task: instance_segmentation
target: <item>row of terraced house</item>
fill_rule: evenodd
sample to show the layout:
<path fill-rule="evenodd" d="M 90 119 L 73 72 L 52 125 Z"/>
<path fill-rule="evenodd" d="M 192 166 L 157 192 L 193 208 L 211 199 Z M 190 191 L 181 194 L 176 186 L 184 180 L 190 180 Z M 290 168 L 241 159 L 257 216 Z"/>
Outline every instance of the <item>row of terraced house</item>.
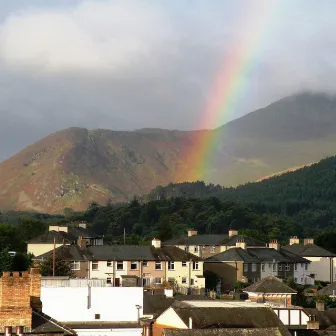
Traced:
<path fill-rule="evenodd" d="M 236 281 L 254 283 L 267 276 L 275 276 L 281 279 L 285 279 L 292 276 L 297 284 L 313 284 L 315 280 L 320 280 L 333 282 L 335 278 L 335 255 L 316 245 L 312 239 L 305 239 L 302 244 L 297 237 L 291 237 L 289 245 L 281 247 L 277 240 L 273 240 L 267 244 L 259 240 L 239 234 L 238 230 L 230 230 L 228 234 L 216 234 L 206 235 L 198 234 L 196 230 L 189 230 L 185 236 L 174 238 L 168 241 L 162 242 L 158 239 L 153 238 L 151 246 L 119 245 L 104 245 L 103 237 L 88 232 L 85 222 L 75 226 L 50 226 L 48 232 L 29 241 L 27 247 L 28 252 L 34 254 L 36 260 L 40 262 L 50 257 L 53 253 L 54 248 L 58 257 L 72 262 L 74 278 L 103 279 L 108 286 L 141 286 L 148 287 L 163 286 L 168 283 L 181 287 L 189 287 L 202 288 L 206 287 L 204 274 L 211 274 L 217 277 L 217 288 L 222 290 L 231 288 Z"/>

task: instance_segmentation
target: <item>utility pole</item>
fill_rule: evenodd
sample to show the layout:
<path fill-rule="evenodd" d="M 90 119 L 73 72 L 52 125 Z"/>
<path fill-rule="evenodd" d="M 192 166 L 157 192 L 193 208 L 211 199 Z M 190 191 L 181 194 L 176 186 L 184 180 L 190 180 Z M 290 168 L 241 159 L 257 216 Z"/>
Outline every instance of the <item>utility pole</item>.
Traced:
<path fill-rule="evenodd" d="M 56 253 L 56 240 L 54 236 L 54 240 L 53 255 L 53 277 L 55 277 L 55 269 Z"/>

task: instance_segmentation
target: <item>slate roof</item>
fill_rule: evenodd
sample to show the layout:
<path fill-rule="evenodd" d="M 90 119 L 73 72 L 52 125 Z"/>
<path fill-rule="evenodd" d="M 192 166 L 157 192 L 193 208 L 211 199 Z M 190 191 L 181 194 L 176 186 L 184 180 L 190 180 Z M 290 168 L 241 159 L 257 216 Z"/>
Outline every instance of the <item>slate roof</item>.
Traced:
<path fill-rule="evenodd" d="M 332 283 L 327 286 L 323 288 L 318 291 L 320 294 L 329 295 L 329 296 L 334 295 L 336 295 L 336 282 L 334 282 Z"/>
<path fill-rule="evenodd" d="M 286 257 L 278 251 L 276 249 L 270 248 L 249 248 L 248 251 L 249 253 L 263 262 L 273 262 L 273 259 L 275 262 L 286 263 L 291 263 L 294 261 Z"/>
<path fill-rule="evenodd" d="M 74 237 L 65 232 L 61 231 L 49 231 L 45 233 L 31 239 L 32 240 L 27 241 L 27 243 L 44 244 L 53 244 L 55 239 L 56 244 L 61 244 L 66 243 L 70 244 L 74 242 Z"/>
<path fill-rule="evenodd" d="M 32 315 L 32 333 L 63 333 L 66 335 L 76 335 L 76 332 L 70 328 L 64 325 L 38 310 L 34 309 L 33 308 Z"/>
<path fill-rule="evenodd" d="M 282 323 L 270 307 L 240 307 L 234 308 L 212 307 L 202 308 L 196 307 L 194 308 L 173 308 L 176 313 L 187 326 L 189 325 L 189 318 L 192 318 L 193 328 L 197 329 L 212 328 L 279 328 L 283 334 L 280 335 L 289 335 L 289 333 Z"/>
<path fill-rule="evenodd" d="M 83 228 L 79 227 L 68 227 L 68 232 L 60 231 L 56 231 L 52 230 L 31 239 L 26 243 L 49 244 L 54 243 L 54 237 L 56 241 L 56 244 L 69 243 L 75 242 L 79 237 L 90 238 L 94 238 L 101 237 Z"/>
<path fill-rule="evenodd" d="M 153 315 L 154 317 L 155 318 L 160 315 L 174 303 L 175 299 L 161 295 L 155 295 L 145 294 L 143 298 L 143 314 L 146 315 Z"/>
<path fill-rule="evenodd" d="M 267 293 L 279 293 L 290 294 L 294 294 L 298 293 L 296 291 L 285 284 L 279 279 L 275 277 L 270 276 L 262 279 L 256 283 L 255 283 L 250 286 L 243 289 L 244 292 Z"/>
<path fill-rule="evenodd" d="M 204 263 L 215 262 L 234 262 L 255 263 L 261 263 L 259 262 L 261 261 L 254 257 L 248 252 L 250 250 L 245 250 L 241 248 L 231 248 L 231 249 L 205 259 Z"/>
<path fill-rule="evenodd" d="M 245 328 L 215 328 L 211 329 L 164 329 L 163 335 L 166 336 L 222 336 L 220 335 L 227 336 L 277 336 L 288 335 L 281 332 L 280 328 L 253 328 L 255 329 Z"/>
<path fill-rule="evenodd" d="M 325 249 L 314 244 L 306 244 L 308 245 L 300 244 L 295 244 L 291 245 L 288 245 L 282 248 L 284 249 L 291 252 L 299 255 L 303 257 L 336 257 L 336 254 L 333 253 L 326 250 Z"/>
<path fill-rule="evenodd" d="M 283 248 L 280 248 L 280 253 L 286 257 L 290 259 L 296 263 L 311 263 L 311 261 L 306 259 L 298 254 L 296 254 L 290 251 Z"/>
<path fill-rule="evenodd" d="M 228 246 L 235 246 L 238 240 L 244 240 L 247 246 L 252 247 L 265 247 L 266 245 L 267 244 L 263 242 L 254 238 L 242 235 L 233 235 L 226 244 Z"/>
<path fill-rule="evenodd" d="M 60 257 L 62 260 L 77 261 L 87 261 L 91 259 L 91 256 L 87 249 L 83 249 L 78 246 L 79 245 L 73 244 L 75 245 L 63 245 L 55 249 L 55 251 L 56 255 Z M 44 260 L 50 258 L 53 254 L 53 250 L 52 250 L 40 255 L 35 257 L 34 260 Z"/>
<path fill-rule="evenodd" d="M 188 245 L 186 246 L 193 245 L 220 245 L 225 242 L 229 240 L 229 236 L 225 234 L 209 234 L 201 235 L 198 234 L 190 237 L 186 236 L 182 236 L 174 238 L 173 238 L 162 243 L 164 245 Z"/>
<path fill-rule="evenodd" d="M 123 261 L 127 260 L 132 261 L 132 260 L 137 261 L 191 261 L 189 260 L 197 261 L 201 261 L 202 259 L 192 254 L 185 251 L 174 246 L 167 246 L 159 248 L 155 248 L 151 246 L 124 245 L 120 245 L 110 246 L 104 245 L 106 246 L 92 246 L 87 248 L 88 252 L 91 256 L 92 260 L 117 260 Z"/>

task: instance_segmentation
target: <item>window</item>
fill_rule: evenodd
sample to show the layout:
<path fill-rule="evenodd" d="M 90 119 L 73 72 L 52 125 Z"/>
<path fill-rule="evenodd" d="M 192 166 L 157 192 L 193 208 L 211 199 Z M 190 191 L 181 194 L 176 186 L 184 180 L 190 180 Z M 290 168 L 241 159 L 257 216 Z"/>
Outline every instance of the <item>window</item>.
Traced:
<path fill-rule="evenodd" d="M 274 272 L 276 271 L 276 263 L 273 263 L 272 266 L 273 273 Z"/>
<path fill-rule="evenodd" d="M 182 267 L 187 267 L 187 262 L 182 262 Z"/>
<path fill-rule="evenodd" d="M 162 278 L 155 278 L 155 284 L 161 284 L 162 282 Z"/>
<path fill-rule="evenodd" d="M 72 270 L 80 270 L 80 262 L 78 261 L 74 261 L 72 266 Z"/>
<path fill-rule="evenodd" d="M 188 246 L 185 246 L 184 249 L 187 253 L 189 249 L 188 250 Z"/>
<path fill-rule="evenodd" d="M 282 271 L 282 264 L 279 264 L 278 266 L 278 270 L 281 271 Z"/>
<path fill-rule="evenodd" d="M 194 279 L 190 279 L 190 285 L 193 286 L 194 284 Z"/>
<path fill-rule="evenodd" d="M 186 277 L 182 277 L 182 284 L 187 284 L 187 278 Z"/>
<path fill-rule="evenodd" d="M 254 263 L 252 263 L 252 272 L 256 272 L 257 270 L 257 265 Z"/>
<path fill-rule="evenodd" d="M 144 266 L 142 267 L 148 267 L 148 262 L 147 261 L 143 261 L 142 265 Z"/>
<path fill-rule="evenodd" d="M 308 263 L 306 263 L 305 266 L 305 270 L 308 270 Z"/>
<path fill-rule="evenodd" d="M 107 278 L 107 282 L 106 280 L 107 284 L 111 284 L 112 282 L 111 278 Z"/>
<path fill-rule="evenodd" d="M 211 251 L 211 253 L 216 253 L 216 246 L 212 246 Z"/>
<path fill-rule="evenodd" d="M 135 261 L 131 262 L 131 270 L 137 270 L 138 268 L 138 262 L 133 262 Z"/>
<path fill-rule="evenodd" d="M 155 270 L 162 270 L 162 267 L 161 262 L 155 262 Z"/>
<path fill-rule="evenodd" d="M 261 271 L 264 272 L 265 272 L 265 264 L 262 263 L 261 266 Z"/>
<path fill-rule="evenodd" d="M 290 271 L 290 265 L 288 264 L 286 264 L 285 269 L 285 271 Z"/>
<path fill-rule="evenodd" d="M 123 262 L 122 261 L 118 261 L 117 264 L 117 270 L 123 270 L 124 269 L 123 264 Z"/>
<path fill-rule="evenodd" d="M 244 265 L 244 272 L 248 272 L 248 265 L 246 262 Z"/>
<path fill-rule="evenodd" d="M 297 278 L 294 278 L 294 282 L 297 283 Z"/>
<path fill-rule="evenodd" d="M 169 261 L 168 264 L 168 270 L 175 270 L 175 265 L 173 261 Z"/>
<path fill-rule="evenodd" d="M 100 319 L 100 314 L 95 314 L 95 319 L 98 320 Z"/>
<path fill-rule="evenodd" d="M 92 270 L 98 270 L 98 261 L 93 261 L 92 264 Z"/>
<path fill-rule="evenodd" d="M 113 266 L 113 262 L 111 261 L 107 261 L 107 267 L 112 267 Z"/>
<path fill-rule="evenodd" d="M 269 262 L 269 268 L 273 267 L 272 266 L 271 262 L 270 264 Z"/>
<path fill-rule="evenodd" d="M 199 263 L 195 261 L 193 261 L 193 270 L 199 270 Z"/>
<path fill-rule="evenodd" d="M 297 271 L 297 264 L 295 264 L 294 267 L 295 271 Z"/>
<path fill-rule="evenodd" d="M 194 252 L 198 252 L 198 246 L 194 246 Z"/>

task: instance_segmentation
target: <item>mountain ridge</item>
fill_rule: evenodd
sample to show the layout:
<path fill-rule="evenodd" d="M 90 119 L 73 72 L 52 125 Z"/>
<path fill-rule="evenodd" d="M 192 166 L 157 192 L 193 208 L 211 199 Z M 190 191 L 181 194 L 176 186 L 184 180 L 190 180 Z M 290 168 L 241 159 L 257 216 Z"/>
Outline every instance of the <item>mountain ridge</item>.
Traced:
<path fill-rule="evenodd" d="M 200 135 L 205 132 L 215 132 L 217 141 L 212 152 L 212 160 L 209 164 L 209 170 L 195 178 L 226 186 L 235 186 L 294 167 L 317 161 L 324 157 L 335 154 L 336 136 L 336 98 L 317 94 L 301 94 L 286 100 L 281 100 L 213 130 L 177 131 L 179 130 L 147 129 L 132 131 L 117 131 L 101 129 L 90 130 L 85 128 L 73 127 L 56 132 L 34 143 L 0 164 L 0 209 L 29 210 L 56 213 L 62 212 L 66 206 L 80 211 L 93 201 L 104 202 L 110 199 L 114 202 L 127 201 L 135 195 L 145 194 L 158 185 L 164 185 L 170 182 L 181 182 L 188 181 L 190 174 L 194 170 L 192 154 L 197 150 Z"/>

